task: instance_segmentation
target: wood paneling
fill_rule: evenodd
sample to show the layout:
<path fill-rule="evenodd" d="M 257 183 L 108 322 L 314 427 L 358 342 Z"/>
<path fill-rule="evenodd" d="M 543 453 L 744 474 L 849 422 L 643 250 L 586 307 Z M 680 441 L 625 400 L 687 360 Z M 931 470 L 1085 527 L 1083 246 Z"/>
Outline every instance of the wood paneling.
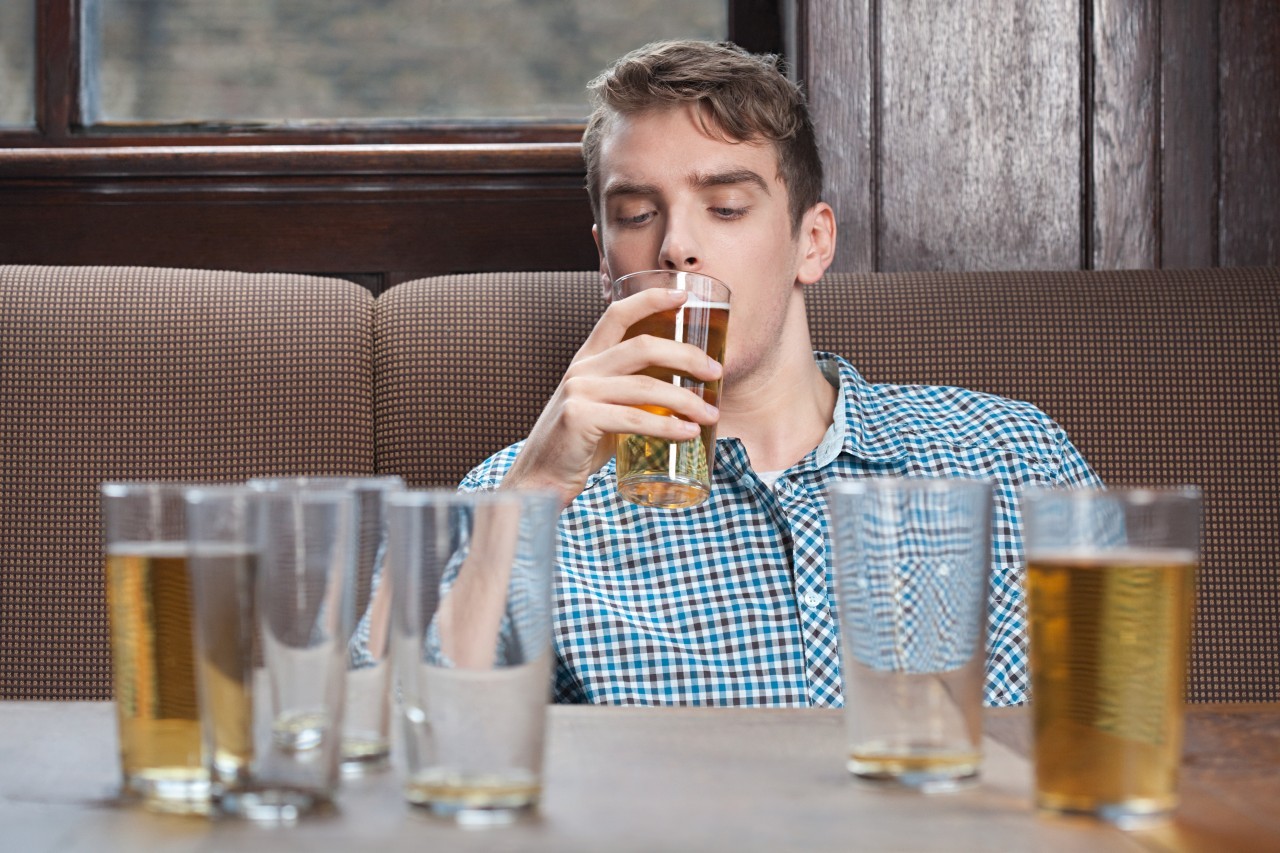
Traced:
<path fill-rule="evenodd" d="M 1221 7 L 1221 166 L 1220 241 L 1223 266 L 1280 265 L 1280 5 L 1272 0 L 1223 0 Z"/>
<path fill-rule="evenodd" d="M 343 274 L 377 291 L 409 277 L 458 271 L 591 268 L 597 263 L 577 144 L 504 146 L 296 146 L 147 149 L 25 149 L 0 152 L 0 263 L 124 264 Z"/>
<path fill-rule="evenodd" d="M 1161 104 L 1162 126 L 1160 220 L 1162 229 L 1160 266 L 1168 268 L 1193 268 L 1217 266 L 1217 140 L 1218 4 L 1213 0 L 1189 0 L 1177 3 L 1164 3 L 1161 8 Z"/>
<path fill-rule="evenodd" d="M 807 89 L 826 174 L 826 197 L 834 209 L 838 223 L 836 256 L 832 269 L 840 271 L 876 270 L 877 264 L 876 176 L 875 127 L 873 107 L 876 31 L 873 0 L 852 0 L 846 3 L 815 3 L 809 8 L 806 43 Z"/>
<path fill-rule="evenodd" d="M 842 227 L 836 271 L 1189 267 L 1280 264 L 1280 156 L 1280 5 L 1262 0 L 1065 0 L 1013 5 L 995 0 L 954 4 L 904 0 L 856 0 L 847 4 L 811 3 L 808 64 L 815 117 L 828 165 L 828 193 Z"/>
<path fill-rule="evenodd" d="M 1076 12 L 1072 0 L 1015 5 L 995 0 L 979 3 L 942 4 L 922 1 L 882 4 L 879 84 L 880 270 L 1061 268 L 1075 266 L 1079 223 L 1078 114 Z"/>
<path fill-rule="evenodd" d="M 1158 197 L 1158 132 L 1159 36 L 1157 0 L 1095 0 L 1092 19 L 1092 99 L 1087 117 L 1092 138 L 1092 233 L 1090 267 L 1098 269 L 1151 268 L 1157 266 L 1157 235 L 1155 201 Z"/>

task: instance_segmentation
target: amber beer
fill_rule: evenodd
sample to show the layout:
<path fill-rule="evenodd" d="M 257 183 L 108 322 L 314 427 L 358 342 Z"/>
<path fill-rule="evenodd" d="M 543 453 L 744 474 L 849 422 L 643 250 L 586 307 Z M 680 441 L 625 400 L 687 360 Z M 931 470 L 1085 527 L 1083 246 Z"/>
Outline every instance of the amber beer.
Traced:
<path fill-rule="evenodd" d="M 1131 547 L 1103 553 L 1041 552 L 1029 556 L 1027 570 L 1029 604 L 1037 805 L 1047 811 L 1092 814 L 1124 824 L 1169 814 L 1176 805 L 1176 782 L 1182 747 L 1185 674 L 1197 563 L 1194 550 Z"/>
<path fill-rule="evenodd" d="M 213 795 L 216 799 L 247 784 L 254 755 L 253 727 L 254 665 L 256 654 L 254 647 L 256 612 L 252 593 L 257 577 L 257 555 L 243 545 L 200 542 L 191 552 L 197 602 L 200 611 L 196 632 L 199 687 L 202 693 L 205 749 L 212 772 Z"/>
<path fill-rule="evenodd" d="M 108 545 L 105 566 L 121 765 L 126 790 L 143 796 L 151 807 L 175 811 L 200 811 L 207 807 L 208 775 L 202 764 L 200 723 L 196 689 L 192 625 L 193 610 L 185 544 L 161 542 L 125 542 Z"/>
<path fill-rule="evenodd" d="M 672 509 L 694 506 L 709 497 L 715 445 L 715 426 L 703 425 L 698 436 L 689 440 L 675 442 L 659 437 L 631 434 L 617 435 L 616 454 L 619 492 L 625 499 L 644 506 Z M 685 303 L 675 308 L 647 316 L 629 328 L 623 340 L 646 335 L 697 345 L 723 365 L 729 313 L 728 290 L 716 281 L 692 273 L 636 273 L 649 277 L 686 276 L 713 285 L 705 295 L 692 291 Z M 654 378 L 694 390 L 710 405 L 719 406 L 721 380 L 705 383 L 659 368 L 648 368 L 643 373 Z M 645 410 L 655 414 L 676 417 L 675 413 L 662 407 L 642 406 Z M 633 277 L 629 276 L 615 284 L 615 295 L 618 285 Z"/>

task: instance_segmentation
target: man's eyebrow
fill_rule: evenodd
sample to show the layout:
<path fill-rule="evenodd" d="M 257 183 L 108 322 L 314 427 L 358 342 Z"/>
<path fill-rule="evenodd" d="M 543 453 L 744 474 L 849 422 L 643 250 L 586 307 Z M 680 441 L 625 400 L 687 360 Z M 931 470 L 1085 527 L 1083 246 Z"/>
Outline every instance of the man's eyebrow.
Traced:
<path fill-rule="evenodd" d="M 605 188 L 604 197 L 609 200 L 616 197 L 658 195 L 658 189 L 655 185 L 626 180 L 610 181 Z"/>
<path fill-rule="evenodd" d="M 705 189 L 719 186 L 743 184 L 748 184 L 756 186 L 767 194 L 771 194 L 767 182 L 757 173 L 749 169 L 732 169 L 719 172 L 693 174 L 690 181 L 693 186 L 700 189 Z"/>

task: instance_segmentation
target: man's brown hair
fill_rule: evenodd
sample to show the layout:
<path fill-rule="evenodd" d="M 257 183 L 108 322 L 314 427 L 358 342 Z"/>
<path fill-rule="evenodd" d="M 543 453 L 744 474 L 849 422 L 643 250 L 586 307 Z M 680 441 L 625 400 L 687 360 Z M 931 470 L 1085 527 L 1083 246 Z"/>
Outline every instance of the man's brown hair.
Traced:
<path fill-rule="evenodd" d="M 803 91 L 785 76 L 778 55 L 752 54 L 729 42 L 668 41 L 652 43 L 629 53 L 587 85 L 594 108 L 583 135 L 582 148 L 586 169 L 586 187 L 598 222 L 600 218 L 600 147 L 613 117 L 693 103 L 706 133 L 735 142 L 770 142 L 778 156 L 779 178 L 788 190 L 793 233 L 799 229 L 804 213 L 820 200 L 823 178 L 821 160 Z"/>

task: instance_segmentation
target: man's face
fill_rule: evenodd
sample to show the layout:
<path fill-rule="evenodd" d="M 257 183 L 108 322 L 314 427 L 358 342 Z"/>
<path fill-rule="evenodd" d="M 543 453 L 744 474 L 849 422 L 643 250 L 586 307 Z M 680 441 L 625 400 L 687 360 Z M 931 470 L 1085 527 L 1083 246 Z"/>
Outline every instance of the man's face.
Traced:
<path fill-rule="evenodd" d="M 747 375 L 778 345 L 791 301 L 801 257 L 800 241 L 792 236 L 787 190 L 778 177 L 777 153 L 770 143 L 732 143 L 708 135 L 698 126 L 693 108 L 685 106 L 615 117 L 600 150 L 601 215 L 594 234 L 601 253 L 601 274 L 611 279 L 636 271 L 658 268 L 698 271 L 724 281 L 732 292 L 726 376 Z"/>

